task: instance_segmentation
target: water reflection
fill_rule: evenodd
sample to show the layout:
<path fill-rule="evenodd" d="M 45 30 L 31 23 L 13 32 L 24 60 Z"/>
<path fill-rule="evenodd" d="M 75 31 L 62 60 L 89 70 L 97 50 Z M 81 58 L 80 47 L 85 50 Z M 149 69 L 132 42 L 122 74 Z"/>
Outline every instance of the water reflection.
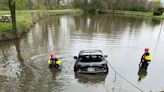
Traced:
<path fill-rule="evenodd" d="M 100 75 L 92 74 L 75 74 L 75 78 L 78 79 L 78 82 L 81 83 L 93 84 L 97 84 L 105 82 L 105 81 L 107 74 L 98 74 Z"/>
<path fill-rule="evenodd" d="M 102 82 L 105 82 L 107 87 L 111 90 L 115 83 L 115 88 L 122 89 L 129 88 L 124 92 L 134 92 L 132 87 L 127 83 L 118 77 L 117 78 L 114 72 L 112 75 L 110 71 L 110 77 L 102 76 L 86 75 L 74 76 L 73 67 L 74 61 L 71 57 L 77 55 L 79 51 L 86 49 L 101 49 L 105 54 L 109 55 L 109 61 L 116 69 L 120 73 L 130 81 L 134 83 L 136 82 L 136 74 L 137 70 L 139 75 L 139 80 L 142 80 L 143 76 L 147 76 L 147 70 L 141 69 L 138 71 L 138 67 L 136 67 L 140 54 L 143 48 L 150 47 L 154 61 L 159 61 L 157 62 L 152 62 L 153 67 L 149 68 L 151 70 L 152 78 L 158 80 L 155 82 L 159 85 L 152 86 L 158 88 L 164 83 L 159 81 L 164 77 L 164 75 L 156 72 L 163 69 L 163 57 L 164 51 L 163 44 L 164 42 L 163 37 L 163 31 L 159 32 L 160 28 L 159 27 L 161 22 L 157 20 L 139 18 L 127 16 L 115 15 L 110 15 L 87 15 L 73 16 L 69 15 L 57 16 L 53 16 L 42 20 L 33 27 L 26 37 L 20 40 L 12 41 L 7 43 L 5 42 L 0 42 L 0 89 L 5 92 L 7 91 L 9 92 L 14 91 L 18 92 L 27 91 L 34 92 L 38 91 L 45 92 L 49 91 L 52 92 L 72 92 L 79 91 L 79 88 L 83 90 L 83 92 L 89 92 L 93 91 L 92 88 L 96 92 L 105 92 L 103 86 L 101 86 Z M 63 67 L 62 71 L 58 71 L 49 69 L 47 64 L 48 56 L 50 51 L 54 51 L 56 55 L 63 56 L 67 56 L 62 61 L 64 67 Z M 142 87 L 149 89 L 149 85 L 153 84 L 151 78 L 147 78 L 146 82 Z M 155 45 L 157 50 L 156 53 L 156 58 L 153 52 Z M 91 84 L 98 84 L 99 88 L 96 87 Z M 112 83 L 107 83 L 108 82 L 114 82 Z M 116 92 L 120 92 L 119 90 Z"/>
<path fill-rule="evenodd" d="M 52 67 L 50 68 L 49 68 L 52 75 L 52 80 L 55 80 L 57 76 L 58 76 L 61 71 L 61 69 L 57 69 L 53 67 Z"/>
<path fill-rule="evenodd" d="M 145 79 L 145 78 L 147 75 L 147 68 L 139 67 L 138 75 L 139 77 L 138 76 L 138 81 L 140 81 L 144 79 Z"/>
<path fill-rule="evenodd" d="M 150 22 L 150 23 L 152 26 L 156 26 L 161 24 L 161 20 L 157 19 L 152 19 Z"/>

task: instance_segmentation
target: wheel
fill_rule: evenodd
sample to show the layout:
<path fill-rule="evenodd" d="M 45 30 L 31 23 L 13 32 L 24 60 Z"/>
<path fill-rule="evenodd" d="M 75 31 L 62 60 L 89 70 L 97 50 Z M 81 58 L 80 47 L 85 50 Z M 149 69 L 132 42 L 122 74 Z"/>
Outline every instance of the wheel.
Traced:
<path fill-rule="evenodd" d="M 77 72 L 77 67 L 74 67 L 74 72 Z"/>

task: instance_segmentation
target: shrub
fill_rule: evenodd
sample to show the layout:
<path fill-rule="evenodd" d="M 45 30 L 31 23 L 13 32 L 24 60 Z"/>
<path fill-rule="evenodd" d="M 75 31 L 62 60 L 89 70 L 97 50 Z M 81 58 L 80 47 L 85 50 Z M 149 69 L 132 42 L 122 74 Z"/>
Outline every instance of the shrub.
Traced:
<path fill-rule="evenodd" d="M 162 15 L 163 12 L 159 11 L 155 11 L 154 10 L 153 15 L 158 16 Z"/>
<path fill-rule="evenodd" d="M 164 8 L 158 8 L 157 11 L 159 11 L 163 13 L 164 9 Z"/>
<path fill-rule="evenodd" d="M 155 11 L 154 11 L 153 15 L 154 15 L 158 16 L 163 14 L 164 8 L 159 8 Z"/>

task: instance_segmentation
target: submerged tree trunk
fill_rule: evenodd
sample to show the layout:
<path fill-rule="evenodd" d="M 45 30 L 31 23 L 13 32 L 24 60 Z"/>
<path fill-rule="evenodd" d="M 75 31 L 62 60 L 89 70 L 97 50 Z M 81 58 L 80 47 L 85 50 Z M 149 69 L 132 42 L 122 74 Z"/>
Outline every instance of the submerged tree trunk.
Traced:
<path fill-rule="evenodd" d="M 16 22 L 16 16 L 15 9 L 16 11 L 15 5 L 15 1 L 11 0 L 9 0 L 9 3 L 8 1 L 10 11 L 12 18 L 12 30 L 14 35 L 15 33 L 15 37 L 17 37 L 17 33 Z"/>

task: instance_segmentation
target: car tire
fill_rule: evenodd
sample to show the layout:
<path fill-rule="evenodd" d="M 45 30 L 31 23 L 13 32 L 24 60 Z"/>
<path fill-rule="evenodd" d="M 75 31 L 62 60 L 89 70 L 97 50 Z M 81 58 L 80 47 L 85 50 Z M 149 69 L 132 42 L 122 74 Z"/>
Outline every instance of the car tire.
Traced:
<path fill-rule="evenodd" d="M 77 67 L 74 67 L 74 72 L 77 72 Z"/>

